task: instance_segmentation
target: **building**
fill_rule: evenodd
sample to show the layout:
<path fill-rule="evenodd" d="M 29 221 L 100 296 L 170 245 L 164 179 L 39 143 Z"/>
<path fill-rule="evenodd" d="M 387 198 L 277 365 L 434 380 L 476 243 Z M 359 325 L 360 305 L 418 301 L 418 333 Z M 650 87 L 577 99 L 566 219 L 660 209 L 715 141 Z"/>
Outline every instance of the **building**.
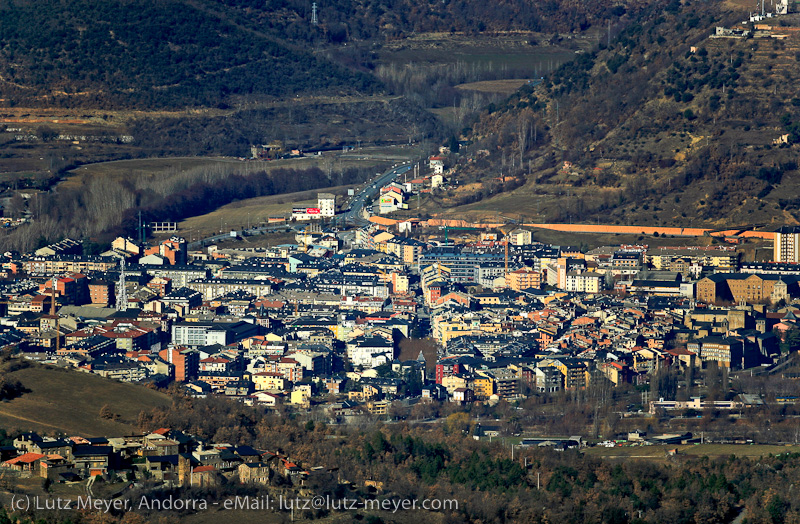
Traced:
<path fill-rule="evenodd" d="M 773 262 L 787 262 L 796 263 L 800 262 L 800 226 L 783 226 L 775 232 Z"/>
<path fill-rule="evenodd" d="M 687 344 L 687 350 L 696 353 L 704 365 L 709 362 L 715 362 L 721 367 L 741 369 L 756 365 L 757 361 L 756 349 L 744 339 L 739 339 L 727 337 L 713 336 L 708 336 Z"/>
<path fill-rule="evenodd" d="M 318 207 L 320 211 L 320 217 L 333 217 L 335 214 L 335 208 L 336 196 L 331 193 L 318 193 L 317 197 L 318 199 Z"/>
<path fill-rule="evenodd" d="M 534 288 L 539 289 L 541 286 L 541 273 L 530 268 L 522 268 L 509 272 L 506 276 L 506 286 L 512 290 L 519 291 Z"/>
<path fill-rule="evenodd" d="M 259 297 L 270 295 L 272 291 L 272 282 L 265 280 L 212 278 L 210 279 L 200 279 L 187 283 L 186 288 L 199 292 L 204 300 L 210 300 L 227 294 L 241 291 Z"/>
<path fill-rule="evenodd" d="M 197 377 L 199 366 L 199 352 L 186 348 L 179 348 L 174 347 L 159 351 L 160 357 L 174 366 L 175 380 L 182 382 L 192 380 Z"/>
<path fill-rule="evenodd" d="M 114 284 L 103 280 L 91 280 L 88 284 L 89 297 L 92 304 L 106 305 L 115 304 L 115 296 L 114 292 L 115 288 Z"/>
<path fill-rule="evenodd" d="M 569 271 L 566 275 L 566 285 L 564 289 L 569 292 L 588 293 L 599 293 L 603 288 L 604 276 L 598 273 L 587 271 L 580 272 L 574 271 Z"/>
<path fill-rule="evenodd" d="M 372 337 L 356 339 L 347 344 L 347 357 L 354 366 L 362 366 L 366 368 L 373 368 L 391 362 L 394 358 L 394 346 L 392 342 L 377 336 Z"/>
<path fill-rule="evenodd" d="M 187 249 L 187 243 L 185 239 L 177 236 L 173 236 L 168 240 L 163 241 L 157 246 L 144 249 L 144 258 L 150 255 L 158 255 L 168 260 L 170 265 L 186 265 L 188 260 Z"/>
<path fill-rule="evenodd" d="M 799 276 L 793 276 L 735 273 L 719 273 L 703 278 L 697 282 L 696 297 L 699 302 L 711 303 L 720 302 L 731 302 L 739 304 L 747 304 L 771 302 L 777 302 L 797 293 Z"/>
<path fill-rule="evenodd" d="M 404 195 L 402 191 L 395 189 L 382 194 L 379 201 L 379 213 L 382 214 L 392 213 L 400 209 L 407 209 L 408 207 L 404 200 Z"/>
<path fill-rule="evenodd" d="M 553 367 L 538 367 L 534 369 L 535 384 L 536 390 L 540 392 L 553 393 L 561 391 L 563 389 L 564 379 L 564 375 L 558 370 Z"/>
<path fill-rule="evenodd" d="M 532 235 L 531 231 L 522 229 L 515 229 L 508 234 L 508 240 L 512 245 L 519 246 L 523 246 L 528 245 L 532 243 Z"/>
<path fill-rule="evenodd" d="M 386 246 L 387 252 L 396 256 L 406 265 L 414 265 L 419 263 L 419 260 L 425 247 L 425 243 L 412 238 L 397 236 L 386 241 Z"/>
<path fill-rule="evenodd" d="M 172 342 L 177 345 L 194 347 L 218 344 L 225 346 L 259 334 L 260 326 L 241 321 L 234 323 L 190 322 L 182 322 L 172 325 Z"/>

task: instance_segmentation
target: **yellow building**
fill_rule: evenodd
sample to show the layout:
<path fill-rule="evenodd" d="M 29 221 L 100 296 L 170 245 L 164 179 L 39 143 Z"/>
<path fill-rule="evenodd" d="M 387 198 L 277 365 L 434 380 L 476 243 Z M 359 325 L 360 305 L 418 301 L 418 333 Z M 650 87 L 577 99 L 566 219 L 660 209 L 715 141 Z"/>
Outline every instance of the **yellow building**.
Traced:
<path fill-rule="evenodd" d="M 261 372 L 255 373 L 251 376 L 251 381 L 253 382 L 254 386 L 257 391 L 283 391 L 286 386 L 286 380 L 281 373 L 275 372 Z"/>
<path fill-rule="evenodd" d="M 442 378 L 442 386 L 446 388 L 450 395 L 455 389 L 468 387 L 468 382 L 466 378 L 456 375 L 451 375 L 446 377 Z"/>
<path fill-rule="evenodd" d="M 370 414 L 378 416 L 386 415 L 391 404 L 391 402 L 386 400 L 381 401 L 371 401 L 367 403 L 367 408 Z"/>
<path fill-rule="evenodd" d="M 469 381 L 469 386 L 473 391 L 476 400 L 487 400 L 494 392 L 494 381 L 491 377 L 483 376 L 477 376 Z"/>

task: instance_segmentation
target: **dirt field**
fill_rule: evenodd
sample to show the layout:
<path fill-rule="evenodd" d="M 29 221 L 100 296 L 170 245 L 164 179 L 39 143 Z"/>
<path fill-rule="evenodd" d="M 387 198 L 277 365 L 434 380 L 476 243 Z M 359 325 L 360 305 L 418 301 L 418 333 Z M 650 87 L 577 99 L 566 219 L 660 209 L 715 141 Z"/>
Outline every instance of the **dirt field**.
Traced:
<path fill-rule="evenodd" d="M 224 231 L 244 229 L 248 226 L 265 225 L 269 216 L 291 214 L 292 207 L 317 207 L 317 193 L 323 192 L 337 194 L 337 202 L 344 202 L 348 190 L 354 186 L 337 186 L 328 188 L 294 193 L 261 197 L 234 202 L 207 214 L 189 218 L 179 223 L 179 233 L 189 240 L 205 237 Z"/>
<path fill-rule="evenodd" d="M 688 456 L 697 457 L 702 456 L 715 457 L 722 456 L 727 457 L 733 455 L 740 457 L 756 458 L 783 453 L 795 453 L 800 452 L 800 446 L 760 445 L 712 444 L 697 444 L 699 445 L 651 446 L 619 447 L 611 448 L 599 447 L 587 448 L 584 452 L 588 455 L 598 456 L 604 458 L 620 459 L 625 458 L 664 459 L 667 455 L 667 449 L 678 449 L 678 456 Z"/>
<path fill-rule="evenodd" d="M 487 93 L 499 93 L 507 96 L 515 92 L 521 87 L 527 83 L 528 79 L 508 79 L 504 80 L 481 81 L 462 84 L 455 86 L 458 89 L 465 91 L 475 91 Z"/>

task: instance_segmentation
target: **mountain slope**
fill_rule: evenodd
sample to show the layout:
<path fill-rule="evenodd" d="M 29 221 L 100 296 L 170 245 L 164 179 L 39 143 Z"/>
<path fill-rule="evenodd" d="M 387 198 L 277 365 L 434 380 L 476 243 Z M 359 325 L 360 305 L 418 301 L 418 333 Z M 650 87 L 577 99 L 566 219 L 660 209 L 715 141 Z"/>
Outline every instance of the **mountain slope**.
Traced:
<path fill-rule="evenodd" d="M 280 96 L 302 92 L 374 92 L 379 84 L 371 77 L 351 71 L 231 22 L 182 0 L 160 0 L 149 2 L 78 0 L 36 0 L 24 3 L 3 3 L 0 9 L 0 89 L 5 105 L 156 108 L 219 104 L 233 95 L 265 95 Z"/>
<path fill-rule="evenodd" d="M 470 213 L 474 218 L 511 210 L 535 220 L 562 221 L 590 220 L 624 224 L 676 225 L 738 223 L 797 223 L 800 201 L 794 197 L 800 184 L 796 163 L 800 101 L 793 86 L 800 80 L 800 14 L 773 19 L 771 34 L 788 36 L 784 38 L 710 38 L 716 26 L 731 27 L 748 14 L 731 10 L 722 2 L 662 2 L 653 5 L 601 48 L 561 67 L 536 88 L 527 86 L 500 105 L 489 108 L 472 127 L 469 137 L 476 143 L 458 168 L 461 189 L 442 198 L 452 214 Z M 486 200 L 504 188 L 494 178 L 501 174 L 518 178 L 514 190 Z M 773 145 L 773 140 L 788 133 L 787 145 Z M 472 182 L 471 192 L 462 188 Z"/>

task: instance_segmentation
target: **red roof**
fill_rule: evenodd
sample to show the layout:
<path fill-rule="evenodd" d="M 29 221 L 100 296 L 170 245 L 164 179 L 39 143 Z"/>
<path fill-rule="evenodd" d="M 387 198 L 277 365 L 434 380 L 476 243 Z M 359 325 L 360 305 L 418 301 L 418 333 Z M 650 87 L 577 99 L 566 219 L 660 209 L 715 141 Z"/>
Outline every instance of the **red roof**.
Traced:
<path fill-rule="evenodd" d="M 23 464 L 29 464 L 41 459 L 45 457 L 45 455 L 37 453 L 26 453 L 22 455 L 9 460 L 4 463 L 8 465 Z"/>
<path fill-rule="evenodd" d="M 199 362 L 203 363 L 231 363 L 230 359 L 229 359 L 222 357 L 209 357 L 205 359 L 203 359 Z"/>
<path fill-rule="evenodd" d="M 210 471 L 214 471 L 217 469 L 213 466 L 209 465 L 205 466 L 198 466 L 192 469 L 193 473 L 198 473 Z"/>

